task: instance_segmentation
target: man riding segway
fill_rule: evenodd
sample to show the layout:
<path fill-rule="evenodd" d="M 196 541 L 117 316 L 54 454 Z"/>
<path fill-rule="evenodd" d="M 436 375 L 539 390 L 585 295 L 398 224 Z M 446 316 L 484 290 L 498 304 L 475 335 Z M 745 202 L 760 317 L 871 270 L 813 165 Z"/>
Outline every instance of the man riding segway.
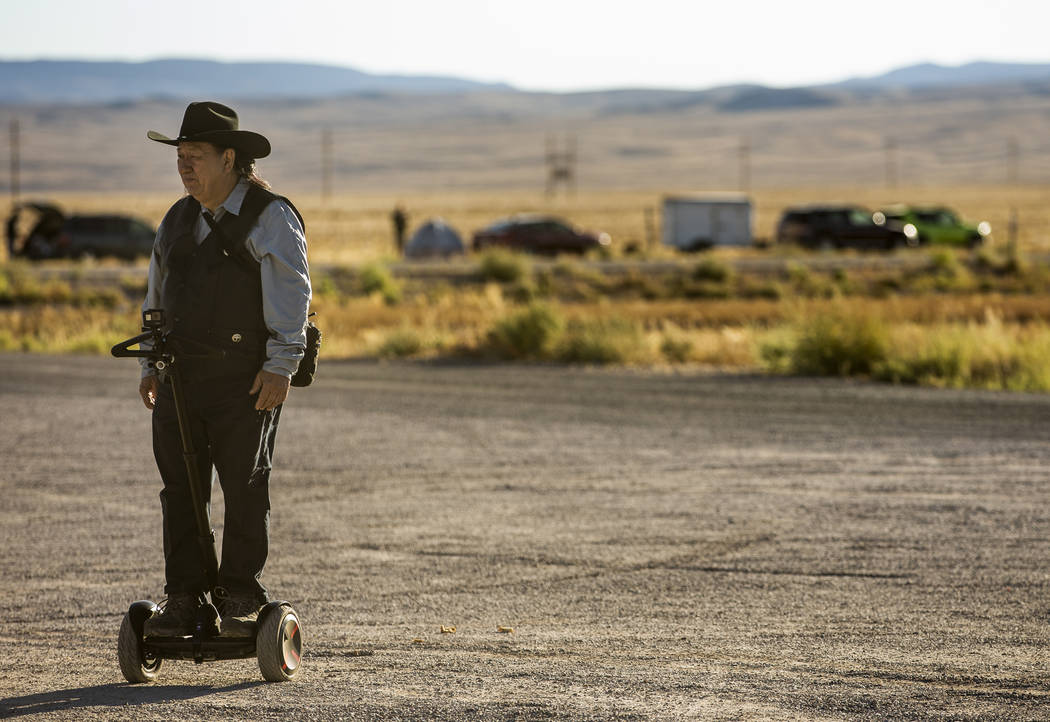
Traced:
<path fill-rule="evenodd" d="M 200 633 L 200 615 L 209 591 L 220 616 L 218 638 L 247 640 L 257 634 L 260 610 L 271 600 L 260 579 L 268 555 L 270 510 L 268 485 L 280 412 L 306 347 L 307 314 L 311 294 L 303 220 L 288 200 L 274 194 L 255 171 L 255 160 L 269 155 L 271 145 L 263 135 L 240 129 L 236 111 L 216 102 L 193 102 L 187 107 L 177 138 L 149 131 L 149 139 L 177 147 L 177 168 L 188 195 L 172 206 L 159 227 L 150 264 L 144 311 L 164 324 L 148 338 L 140 337 L 145 352 L 153 339 L 169 339 L 174 353 L 161 357 L 178 365 L 179 404 L 171 380 L 144 351 L 114 355 L 139 355 L 144 363 L 139 395 L 153 414 L 153 449 L 163 483 L 161 494 L 167 603 L 141 621 L 144 639 L 176 639 Z M 213 468 L 223 489 L 225 513 L 221 561 L 209 572 L 207 546 L 215 566 L 214 544 L 204 536 L 191 483 L 199 476 L 199 498 L 207 520 Z"/>

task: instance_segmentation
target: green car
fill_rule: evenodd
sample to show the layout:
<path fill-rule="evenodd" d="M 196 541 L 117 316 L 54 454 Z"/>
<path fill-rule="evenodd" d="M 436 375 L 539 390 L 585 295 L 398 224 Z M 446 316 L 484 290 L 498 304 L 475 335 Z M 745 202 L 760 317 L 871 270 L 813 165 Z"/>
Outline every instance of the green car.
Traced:
<path fill-rule="evenodd" d="M 928 207 L 898 205 L 885 208 L 876 213 L 876 223 L 879 215 L 883 216 L 882 222 L 892 221 L 905 227 L 909 225 L 914 226 L 920 244 L 939 244 L 973 248 L 979 246 L 990 235 L 991 227 L 986 220 L 974 225 L 963 222 L 954 211 L 945 207 Z"/>

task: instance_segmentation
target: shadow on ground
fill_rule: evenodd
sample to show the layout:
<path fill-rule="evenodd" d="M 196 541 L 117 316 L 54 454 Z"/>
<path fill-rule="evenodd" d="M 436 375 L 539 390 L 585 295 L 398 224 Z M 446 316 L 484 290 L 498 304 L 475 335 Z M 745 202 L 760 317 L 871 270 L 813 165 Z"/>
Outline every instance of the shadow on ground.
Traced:
<path fill-rule="evenodd" d="M 203 697 L 210 695 L 245 689 L 265 684 L 260 681 L 242 683 L 219 687 L 207 687 L 186 685 L 164 686 L 121 684 L 108 684 L 54 691 L 16 697 L 0 699 L 0 717 L 11 717 L 69 711 L 95 707 L 121 707 L 127 705 L 139 705 L 148 703 L 182 701 Z"/>

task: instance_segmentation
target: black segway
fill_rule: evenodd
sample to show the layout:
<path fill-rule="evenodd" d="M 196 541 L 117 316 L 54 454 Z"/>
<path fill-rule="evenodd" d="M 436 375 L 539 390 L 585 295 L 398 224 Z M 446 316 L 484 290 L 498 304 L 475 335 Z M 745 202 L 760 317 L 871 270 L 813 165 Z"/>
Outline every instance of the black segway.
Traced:
<path fill-rule="evenodd" d="M 302 636 L 298 614 L 287 601 L 271 601 L 260 609 L 256 638 L 228 638 L 219 636 L 220 615 L 216 603 L 221 606 L 222 591 L 218 586 L 218 562 L 215 539 L 196 461 L 181 382 L 178 360 L 189 358 L 222 358 L 224 352 L 163 330 L 165 325 L 163 310 L 143 311 L 143 333 L 112 347 L 112 356 L 146 358 L 149 366 L 169 381 L 172 390 L 198 530 L 198 537 L 208 589 L 201 593 L 194 632 L 190 635 L 174 637 L 144 636 L 144 623 L 161 610 L 152 600 L 135 601 L 124 616 L 118 636 L 117 655 L 122 673 L 129 683 L 153 682 L 157 675 L 164 659 L 191 659 L 198 664 L 208 661 L 256 657 L 263 677 L 270 682 L 294 680 L 301 668 Z M 146 341 L 149 348 L 130 349 Z M 202 353 L 186 353 L 188 348 L 201 349 Z"/>

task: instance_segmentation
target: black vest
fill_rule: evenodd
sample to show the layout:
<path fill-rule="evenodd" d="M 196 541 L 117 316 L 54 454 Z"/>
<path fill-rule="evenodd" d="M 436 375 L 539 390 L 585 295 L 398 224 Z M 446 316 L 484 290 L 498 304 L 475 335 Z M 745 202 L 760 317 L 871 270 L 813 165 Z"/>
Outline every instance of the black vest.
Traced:
<path fill-rule="evenodd" d="M 189 380 L 252 376 L 259 370 L 266 359 L 266 344 L 270 334 L 264 321 L 260 265 L 247 248 L 246 241 L 249 231 L 267 205 L 280 197 L 255 185 L 250 184 L 239 214 L 226 213 L 218 223 L 211 223 L 213 229 L 201 244 L 197 245 L 195 232 L 200 214 L 200 203 L 190 196 L 179 201 L 173 210 L 175 220 L 174 239 L 166 260 L 168 276 L 162 301 L 167 310 L 171 329 L 176 335 L 205 345 L 183 342 L 177 344 L 184 376 Z M 193 358 L 207 353 L 205 346 L 224 350 L 225 358 Z"/>

